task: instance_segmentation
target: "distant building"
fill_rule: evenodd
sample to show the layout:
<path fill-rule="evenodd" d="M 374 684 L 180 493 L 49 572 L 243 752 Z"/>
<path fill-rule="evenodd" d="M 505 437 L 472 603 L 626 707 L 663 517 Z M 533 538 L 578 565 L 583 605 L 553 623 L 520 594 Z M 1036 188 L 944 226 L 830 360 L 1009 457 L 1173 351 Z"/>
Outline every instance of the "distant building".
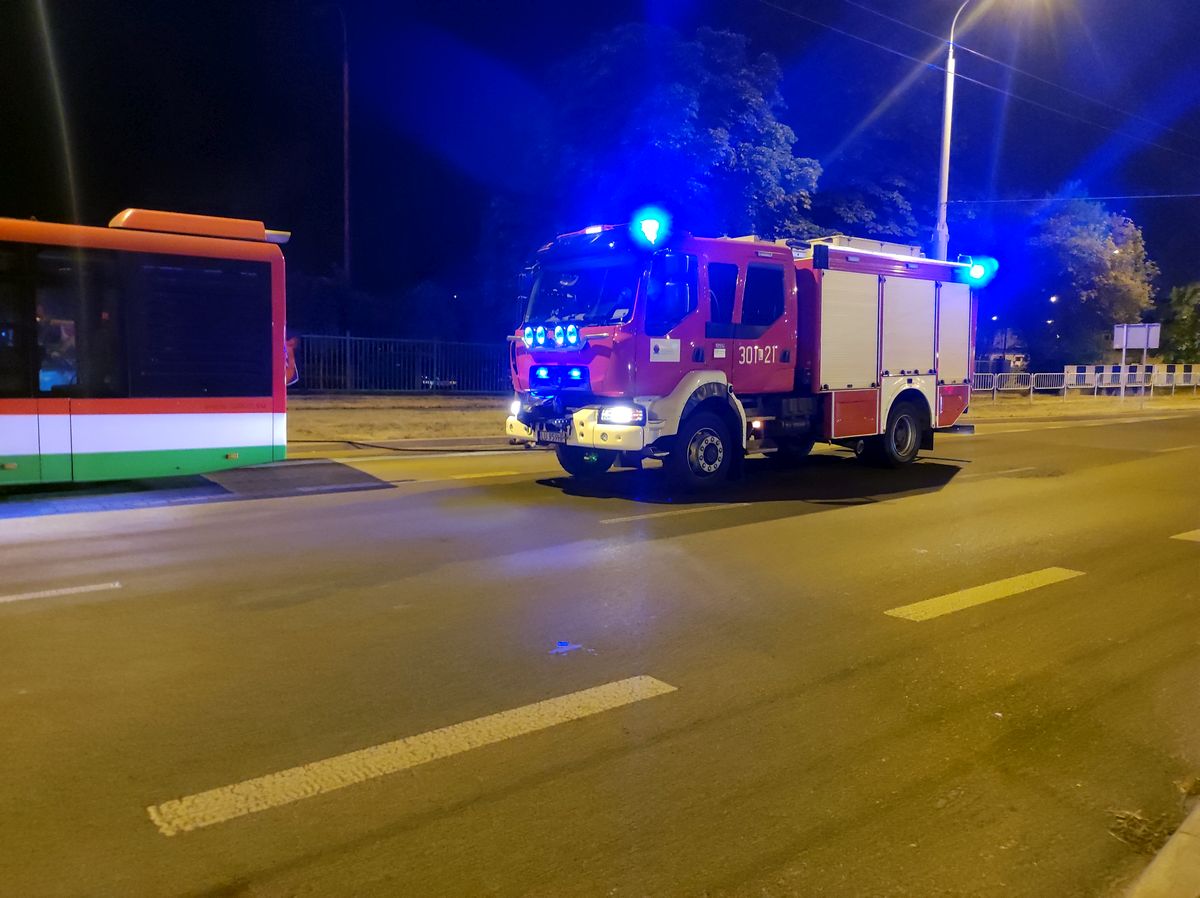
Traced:
<path fill-rule="evenodd" d="M 1023 372 L 1027 369 L 1029 357 L 1024 341 L 1012 329 L 1004 329 L 995 333 L 990 344 L 978 346 L 975 369 L 979 373 Z"/>

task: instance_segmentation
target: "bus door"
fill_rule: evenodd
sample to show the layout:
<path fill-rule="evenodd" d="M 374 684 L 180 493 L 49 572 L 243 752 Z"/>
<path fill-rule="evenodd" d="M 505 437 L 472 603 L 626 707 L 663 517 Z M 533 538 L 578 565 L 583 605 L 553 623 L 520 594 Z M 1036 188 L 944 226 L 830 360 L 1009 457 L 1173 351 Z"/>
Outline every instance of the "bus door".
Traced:
<path fill-rule="evenodd" d="M 0 399 L 0 486 L 41 482 L 41 472 L 39 448 L 38 416 L 36 412 L 37 400 L 10 400 Z M 0 324 L 0 340 L 3 340 L 3 326 Z"/>
<path fill-rule="evenodd" d="M 45 482 L 70 481 L 73 477 L 71 399 L 38 399 L 38 434 L 41 453 L 41 479 Z"/>
<path fill-rule="evenodd" d="M 775 252 L 759 250 L 748 260 L 739 304 L 736 310 L 731 381 L 737 391 L 743 394 L 789 392 L 793 389 L 797 338 L 795 289 L 795 270 L 790 250 Z"/>
<path fill-rule="evenodd" d="M 0 485 L 35 483 L 41 480 L 38 403 L 35 390 L 33 361 L 35 352 L 33 310 L 23 275 L 23 259 L 18 249 L 0 246 Z"/>

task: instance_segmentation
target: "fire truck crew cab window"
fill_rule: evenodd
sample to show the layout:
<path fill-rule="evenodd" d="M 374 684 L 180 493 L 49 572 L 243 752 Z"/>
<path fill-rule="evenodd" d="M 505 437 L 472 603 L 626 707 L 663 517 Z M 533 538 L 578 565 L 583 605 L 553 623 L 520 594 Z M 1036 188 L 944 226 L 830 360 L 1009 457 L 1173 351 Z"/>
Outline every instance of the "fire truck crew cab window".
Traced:
<path fill-rule="evenodd" d="M 784 272 L 781 267 L 771 266 L 751 265 L 748 270 L 742 305 L 741 323 L 751 325 L 769 325 L 779 318 L 784 310 Z"/>
<path fill-rule="evenodd" d="M 647 283 L 647 307 L 644 328 L 648 336 L 664 336 L 681 322 L 684 317 L 697 309 L 697 260 L 695 256 L 675 253 L 656 256 L 652 263 L 650 277 Z"/>
<path fill-rule="evenodd" d="M 728 324 L 732 322 L 738 272 L 738 265 L 726 263 L 710 263 L 707 269 L 710 306 L 710 319 L 713 323 Z"/>

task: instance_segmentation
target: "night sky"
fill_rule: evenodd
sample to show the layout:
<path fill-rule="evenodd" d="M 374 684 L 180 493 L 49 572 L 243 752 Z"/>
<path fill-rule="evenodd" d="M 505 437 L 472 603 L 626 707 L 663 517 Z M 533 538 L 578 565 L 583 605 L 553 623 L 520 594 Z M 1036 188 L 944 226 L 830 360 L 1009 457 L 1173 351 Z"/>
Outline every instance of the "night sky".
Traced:
<path fill-rule="evenodd" d="M 933 204 L 943 75 L 896 54 L 942 59 L 935 40 L 859 8 L 857 0 L 741 0 L 640 3 L 485 2 L 395 3 L 346 0 L 350 42 L 355 282 L 366 291 L 397 292 L 429 277 L 452 283 L 469 277 L 484 207 L 493 192 L 507 190 L 528 133 L 527 122 L 545 101 L 547 72 L 601 30 L 639 19 L 673 26 L 686 33 L 704 24 L 746 33 L 756 49 L 776 54 L 784 70 L 785 119 L 798 133 L 797 153 L 821 158 L 831 182 L 853 166 L 855 157 L 877 151 L 876 137 L 901 119 L 923 123 L 910 155 L 923 165 L 907 174 L 922 186 L 921 205 Z M 298 0 L 199 3 L 47 1 L 78 193 L 72 204 L 49 71 L 33 0 L 0 3 L 0 119 L 6 123 L 0 149 L 0 215 L 69 221 L 75 204 L 84 223 L 102 224 L 123 207 L 139 206 L 257 218 L 295 233 L 287 255 L 294 270 L 326 275 L 339 264 L 341 243 L 341 33 L 334 5 Z M 975 0 L 981 13 L 959 35 L 961 43 L 1105 105 L 962 52 L 958 71 L 1030 102 L 965 82 L 958 85 L 951 199 L 1035 198 L 1077 179 L 1091 195 L 1200 192 L 1200 4 L 1185 0 L 1144 4 L 1108 0 Z M 1150 253 L 1163 267 L 1162 287 L 1200 278 L 1200 199 L 1109 202 L 1144 226 Z M 945 32 L 958 0 L 862 0 L 864 5 L 931 32 Z M 1015 206 L 975 206 L 972 220 L 952 222 L 951 252 L 987 252 L 994 216 L 1021 214 Z M 868 118 L 895 86 L 916 70 L 910 86 L 877 119 Z M 800 18 L 824 22 L 861 40 Z"/>

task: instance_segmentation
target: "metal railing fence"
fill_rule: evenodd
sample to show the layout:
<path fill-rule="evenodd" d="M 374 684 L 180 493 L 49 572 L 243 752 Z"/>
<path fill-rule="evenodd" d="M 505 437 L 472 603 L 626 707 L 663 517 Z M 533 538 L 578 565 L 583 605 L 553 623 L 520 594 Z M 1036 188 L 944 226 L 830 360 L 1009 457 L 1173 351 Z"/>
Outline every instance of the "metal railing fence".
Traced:
<path fill-rule="evenodd" d="M 1095 365 L 1069 365 L 1061 372 L 1035 372 L 975 373 L 972 378 L 972 391 L 976 393 L 991 393 L 993 399 L 1003 392 L 1024 393 L 1032 399 L 1036 392 L 1055 392 L 1065 399 L 1071 390 L 1090 391 L 1095 395 L 1119 393 L 1138 395 L 1152 395 L 1156 389 L 1169 389 L 1173 396 L 1178 388 L 1191 388 L 1193 393 L 1200 392 L 1200 364 L 1171 363 L 1167 364 Z"/>
<path fill-rule="evenodd" d="M 1051 373 L 1036 373 L 1032 374 L 1031 389 L 1034 391 L 1053 391 L 1057 392 L 1065 390 L 1067 377 L 1065 373 Z"/>
<path fill-rule="evenodd" d="M 327 392 L 382 392 L 395 393 L 450 392 L 465 394 L 501 394 L 511 392 L 508 346 L 502 345 L 316 335 L 300 335 L 297 348 L 298 381 L 293 389 L 300 391 Z"/>
<path fill-rule="evenodd" d="M 1029 373 L 1017 372 L 1010 372 L 1006 373 L 997 373 L 995 381 L 994 390 L 1000 392 L 1025 392 L 1031 389 L 1033 375 Z"/>
<path fill-rule="evenodd" d="M 320 335 L 301 335 L 295 348 L 300 377 L 293 390 L 315 392 L 381 392 L 398 393 L 449 392 L 465 394 L 498 395 L 512 391 L 507 344 L 465 343 Z M 1023 393 L 1032 398 L 1037 391 L 1058 391 L 1065 397 L 1069 390 L 1090 390 L 1096 395 L 1134 388 L 1137 393 L 1152 393 L 1156 389 L 1191 388 L 1194 393 L 1200 388 L 1200 362 L 1147 365 L 1069 365 L 1061 372 L 973 373 L 970 389 L 977 393 Z"/>
<path fill-rule="evenodd" d="M 995 384 L 995 374 L 991 373 L 976 373 L 972 375 L 972 381 L 971 388 L 973 392 L 993 392 Z"/>

